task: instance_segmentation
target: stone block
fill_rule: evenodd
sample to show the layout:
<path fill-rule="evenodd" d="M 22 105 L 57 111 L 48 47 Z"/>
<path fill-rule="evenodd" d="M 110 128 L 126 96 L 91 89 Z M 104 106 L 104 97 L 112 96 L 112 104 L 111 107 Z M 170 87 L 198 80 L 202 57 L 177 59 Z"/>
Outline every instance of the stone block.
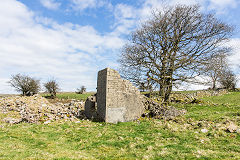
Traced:
<path fill-rule="evenodd" d="M 96 96 L 91 96 L 89 97 L 88 97 L 85 103 L 84 108 L 84 112 L 85 116 L 89 119 L 92 119 L 96 117 L 96 112 L 97 114 L 96 109 Z"/>

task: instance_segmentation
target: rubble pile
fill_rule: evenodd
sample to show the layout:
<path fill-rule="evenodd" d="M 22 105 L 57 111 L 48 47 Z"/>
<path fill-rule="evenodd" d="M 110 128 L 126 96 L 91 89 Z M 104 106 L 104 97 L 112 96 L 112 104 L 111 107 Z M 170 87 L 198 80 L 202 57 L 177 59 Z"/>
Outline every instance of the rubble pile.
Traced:
<path fill-rule="evenodd" d="M 52 121 L 64 119 L 66 120 L 75 121 L 79 119 L 84 119 L 83 110 L 84 102 L 80 101 L 74 100 L 68 103 L 59 103 L 59 102 L 54 104 L 49 102 L 47 99 L 39 95 L 33 95 L 35 96 L 25 97 L 27 96 L 4 97 L 0 98 L 0 113 L 2 113 L 6 116 L 3 119 L 3 121 L 14 124 L 17 123 L 23 122 L 32 123 L 49 123 Z"/>
<path fill-rule="evenodd" d="M 177 109 L 174 107 L 170 106 L 160 103 L 157 102 L 150 98 L 145 98 L 144 104 L 146 111 L 142 116 L 144 117 L 148 117 L 162 119 L 162 118 L 167 119 L 172 119 L 178 116 L 184 115 L 186 112 L 187 111 L 183 109 L 181 110 Z"/>

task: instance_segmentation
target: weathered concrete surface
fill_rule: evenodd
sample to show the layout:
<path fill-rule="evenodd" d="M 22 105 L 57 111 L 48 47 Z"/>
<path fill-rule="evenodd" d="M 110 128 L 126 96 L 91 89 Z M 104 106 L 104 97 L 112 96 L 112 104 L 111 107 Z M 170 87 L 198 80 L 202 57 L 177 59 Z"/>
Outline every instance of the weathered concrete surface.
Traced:
<path fill-rule="evenodd" d="M 89 96 L 85 102 L 84 109 L 84 113 L 85 115 L 88 119 L 92 119 L 96 117 L 96 96 Z"/>
<path fill-rule="evenodd" d="M 139 118 L 144 111 L 144 105 L 142 99 L 143 98 L 137 88 L 130 83 L 129 81 L 121 79 L 121 78 L 118 72 L 112 69 L 108 68 L 105 69 L 98 72 L 97 89 L 97 112 L 98 118 L 105 121 L 106 122 L 113 123 L 130 121 Z"/>

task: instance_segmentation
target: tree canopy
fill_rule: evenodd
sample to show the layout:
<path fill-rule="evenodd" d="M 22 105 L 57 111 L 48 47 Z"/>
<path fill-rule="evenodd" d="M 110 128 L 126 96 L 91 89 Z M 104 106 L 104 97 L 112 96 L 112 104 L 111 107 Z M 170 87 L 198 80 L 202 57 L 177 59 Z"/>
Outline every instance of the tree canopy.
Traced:
<path fill-rule="evenodd" d="M 159 88 L 159 92 L 165 102 L 168 100 L 171 91 L 174 84 L 191 79 L 198 74 L 197 70 L 202 66 L 202 63 L 208 59 L 218 50 L 223 49 L 222 44 L 228 40 L 233 30 L 233 27 L 217 19 L 214 14 L 206 14 L 200 12 L 200 6 L 196 5 L 186 6 L 188 5 L 177 5 L 175 6 L 166 8 L 164 11 L 157 11 L 153 13 L 152 18 L 142 24 L 140 28 L 134 31 L 131 36 L 129 41 L 125 44 L 120 58 L 121 70 L 127 79 L 140 81 L 145 83 L 150 82 L 156 84 Z M 133 73 L 133 72 L 139 73 L 136 78 Z"/>

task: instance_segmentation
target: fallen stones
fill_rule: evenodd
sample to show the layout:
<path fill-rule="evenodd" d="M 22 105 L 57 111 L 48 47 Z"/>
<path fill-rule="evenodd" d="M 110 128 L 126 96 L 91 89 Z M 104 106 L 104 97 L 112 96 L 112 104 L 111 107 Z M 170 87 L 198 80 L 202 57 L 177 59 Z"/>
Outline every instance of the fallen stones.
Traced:
<path fill-rule="evenodd" d="M 238 127 L 235 123 L 231 122 L 229 122 L 226 126 L 226 131 L 231 132 L 229 133 L 239 132 L 240 127 L 239 129 Z"/>
<path fill-rule="evenodd" d="M 84 112 L 85 116 L 89 119 L 92 119 L 97 117 L 97 108 L 96 99 L 96 95 L 92 96 L 89 96 L 85 102 L 85 106 L 83 107 L 85 107 Z"/>
<path fill-rule="evenodd" d="M 204 128 L 205 129 L 201 129 L 202 134 L 203 133 L 207 133 L 208 131 L 208 129 Z"/>
<path fill-rule="evenodd" d="M 22 120 L 21 118 L 15 118 L 7 117 L 3 119 L 4 122 L 12 124 L 17 124 L 23 121 Z"/>
<path fill-rule="evenodd" d="M 159 103 L 155 101 L 152 99 L 146 97 L 144 101 L 144 104 L 146 112 L 141 116 L 146 117 L 148 117 L 162 119 L 160 118 L 169 119 L 173 119 L 178 116 L 184 115 L 186 112 L 186 110 L 181 110 L 175 108 L 175 107 L 164 105 L 166 104 Z"/>
<path fill-rule="evenodd" d="M 4 122 L 14 124 L 22 122 L 33 123 L 43 123 L 47 124 L 53 121 L 62 119 L 65 120 L 75 121 L 80 119 L 84 119 L 85 117 L 82 110 L 83 108 L 83 102 L 73 101 L 70 102 L 65 104 L 61 103 L 52 104 L 45 98 L 39 95 L 33 95 L 35 96 L 25 97 L 16 96 L 14 97 L 6 97 L 0 98 L 0 113 L 7 115 L 5 116 L 7 117 L 3 119 Z"/>

